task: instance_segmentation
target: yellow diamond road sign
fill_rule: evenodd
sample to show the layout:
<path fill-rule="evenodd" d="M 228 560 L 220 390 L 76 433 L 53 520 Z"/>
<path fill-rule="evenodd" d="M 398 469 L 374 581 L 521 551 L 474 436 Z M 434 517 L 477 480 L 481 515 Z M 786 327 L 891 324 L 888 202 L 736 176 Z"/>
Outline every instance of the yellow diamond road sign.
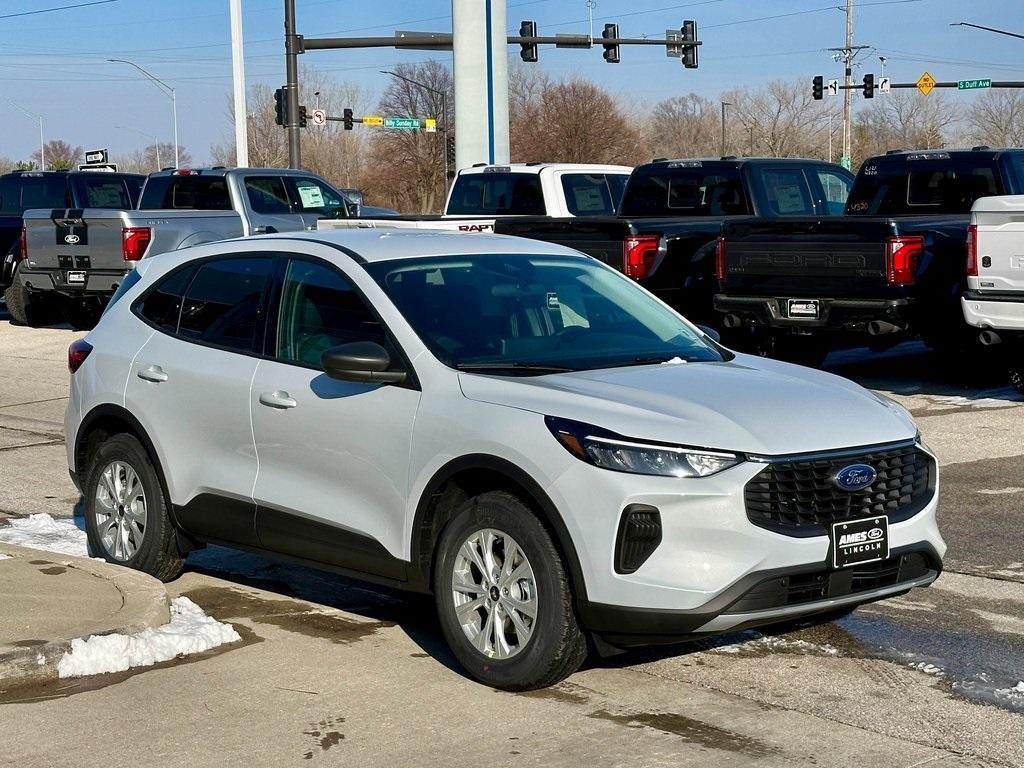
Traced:
<path fill-rule="evenodd" d="M 937 81 L 926 71 L 921 76 L 916 83 L 917 88 L 925 95 L 928 95 L 935 86 Z"/>
<path fill-rule="evenodd" d="M 370 115 L 364 115 L 362 118 L 362 124 L 365 125 L 379 127 L 383 126 L 384 120 L 382 116 Z"/>

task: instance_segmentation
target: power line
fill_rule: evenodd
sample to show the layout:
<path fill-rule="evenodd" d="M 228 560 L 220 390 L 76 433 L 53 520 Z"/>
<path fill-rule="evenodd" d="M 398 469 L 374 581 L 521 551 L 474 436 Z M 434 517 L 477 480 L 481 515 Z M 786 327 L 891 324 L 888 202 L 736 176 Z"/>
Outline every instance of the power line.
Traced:
<path fill-rule="evenodd" d="M 87 2 L 70 5 L 21 12 L 10 14 L 0 15 L 0 19 L 4 19 L 34 15 L 84 7 L 93 6 L 112 3 L 118 0 L 92 0 L 91 2 Z"/>

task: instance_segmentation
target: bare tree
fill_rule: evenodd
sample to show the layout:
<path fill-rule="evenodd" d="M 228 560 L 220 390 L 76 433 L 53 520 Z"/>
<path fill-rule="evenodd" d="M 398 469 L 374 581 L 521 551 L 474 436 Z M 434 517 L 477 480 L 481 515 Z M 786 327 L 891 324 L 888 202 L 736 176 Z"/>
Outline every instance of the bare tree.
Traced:
<path fill-rule="evenodd" d="M 591 82 L 579 77 L 559 82 L 542 81 L 533 85 L 533 89 L 524 105 L 522 114 L 515 113 L 511 146 L 512 159 L 518 161 L 578 162 L 637 164 L 647 155 L 640 132 L 628 119 L 610 94 Z"/>
<path fill-rule="evenodd" d="M 160 141 L 159 145 L 151 144 L 141 149 L 125 154 L 114 155 L 110 159 L 117 164 L 119 170 L 123 172 L 148 174 L 166 167 L 173 165 L 175 155 L 173 143 Z M 179 162 L 182 167 L 186 167 L 192 164 L 193 159 L 189 151 L 184 146 L 179 146 Z"/>
<path fill-rule="evenodd" d="M 731 104 L 727 126 L 727 148 L 746 149 L 746 154 L 761 154 L 777 157 L 807 156 L 825 158 L 828 150 L 830 105 L 822 101 L 815 101 L 805 83 L 776 80 L 757 90 L 745 89 L 734 90 L 722 94 L 721 100 Z M 832 132 L 842 124 L 833 118 Z"/>
<path fill-rule="evenodd" d="M 992 90 L 979 97 L 966 112 L 964 119 L 966 135 L 970 143 L 987 145 L 995 147 L 1015 147 L 1024 146 L 1024 96 L 1018 90 Z"/>
<path fill-rule="evenodd" d="M 81 146 L 74 146 L 61 139 L 57 139 L 47 142 L 44 147 L 45 151 L 46 169 L 51 170 L 66 170 L 74 168 L 83 161 L 83 150 Z M 38 168 L 41 164 L 41 158 L 39 150 L 32 153 L 31 158 Z"/>
<path fill-rule="evenodd" d="M 5 174 L 15 170 L 16 166 L 16 162 L 10 158 L 6 157 L 0 157 L 0 174 Z"/>
<path fill-rule="evenodd" d="M 435 134 L 405 130 L 376 128 L 371 138 L 371 148 L 362 187 L 373 200 L 404 211 L 435 212 L 443 202 L 447 185 L 444 173 L 445 136 L 441 131 Z M 377 111 L 384 116 L 437 117 L 441 126 L 454 127 L 454 82 L 450 70 L 439 62 L 430 61 L 415 65 L 401 65 L 394 70 L 397 74 L 426 85 L 429 89 L 395 77 L 380 99 Z M 450 113 L 441 120 L 442 99 L 435 91 L 444 92 Z"/>
<path fill-rule="evenodd" d="M 646 126 L 647 144 L 653 155 L 675 158 L 684 157 L 709 156 L 718 151 L 719 143 L 718 134 L 719 126 L 716 106 L 709 100 L 695 93 L 665 99 L 657 103 Z"/>
<path fill-rule="evenodd" d="M 923 149 L 940 148 L 948 145 L 959 119 L 958 113 L 945 96 L 939 93 L 926 95 L 904 90 L 886 94 L 884 98 L 877 98 L 871 106 L 856 115 L 854 134 L 854 145 L 855 155 L 859 160 L 894 149 Z"/>

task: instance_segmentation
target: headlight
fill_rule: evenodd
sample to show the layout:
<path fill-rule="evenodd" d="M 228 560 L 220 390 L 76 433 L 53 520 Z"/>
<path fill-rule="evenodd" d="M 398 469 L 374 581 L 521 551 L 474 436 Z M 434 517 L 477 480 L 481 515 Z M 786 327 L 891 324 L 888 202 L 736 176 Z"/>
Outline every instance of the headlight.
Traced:
<path fill-rule="evenodd" d="M 685 478 L 710 476 L 736 465 L 742 461 L 741 457 L 733 453 L 681 446 L 647 443 L 626 438 L 602 429 L 578 422 L 546 416 L 546 424 L 556 438 L 568 451 L 581 460 L 609 470 L 637 474 Z"/>

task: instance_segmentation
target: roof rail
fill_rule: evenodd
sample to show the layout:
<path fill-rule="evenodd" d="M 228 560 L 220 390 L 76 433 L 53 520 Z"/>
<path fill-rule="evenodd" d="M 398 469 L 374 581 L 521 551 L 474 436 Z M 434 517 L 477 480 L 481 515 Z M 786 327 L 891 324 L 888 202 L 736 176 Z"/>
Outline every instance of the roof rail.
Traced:
<path fill-rule="evenodd" d="M 977 151 L 990 150 L 991 148 L 990 146 L 986 145 L 975 145 L 977 146 L 972 146 L 972 151 Z"/>
<path fill-rule="evenodd" d="M 661 162 L 665 162 L 670 158 L 664 157 L 656 157 L 652 159 L 652 162 L 656 163 Z"/>

